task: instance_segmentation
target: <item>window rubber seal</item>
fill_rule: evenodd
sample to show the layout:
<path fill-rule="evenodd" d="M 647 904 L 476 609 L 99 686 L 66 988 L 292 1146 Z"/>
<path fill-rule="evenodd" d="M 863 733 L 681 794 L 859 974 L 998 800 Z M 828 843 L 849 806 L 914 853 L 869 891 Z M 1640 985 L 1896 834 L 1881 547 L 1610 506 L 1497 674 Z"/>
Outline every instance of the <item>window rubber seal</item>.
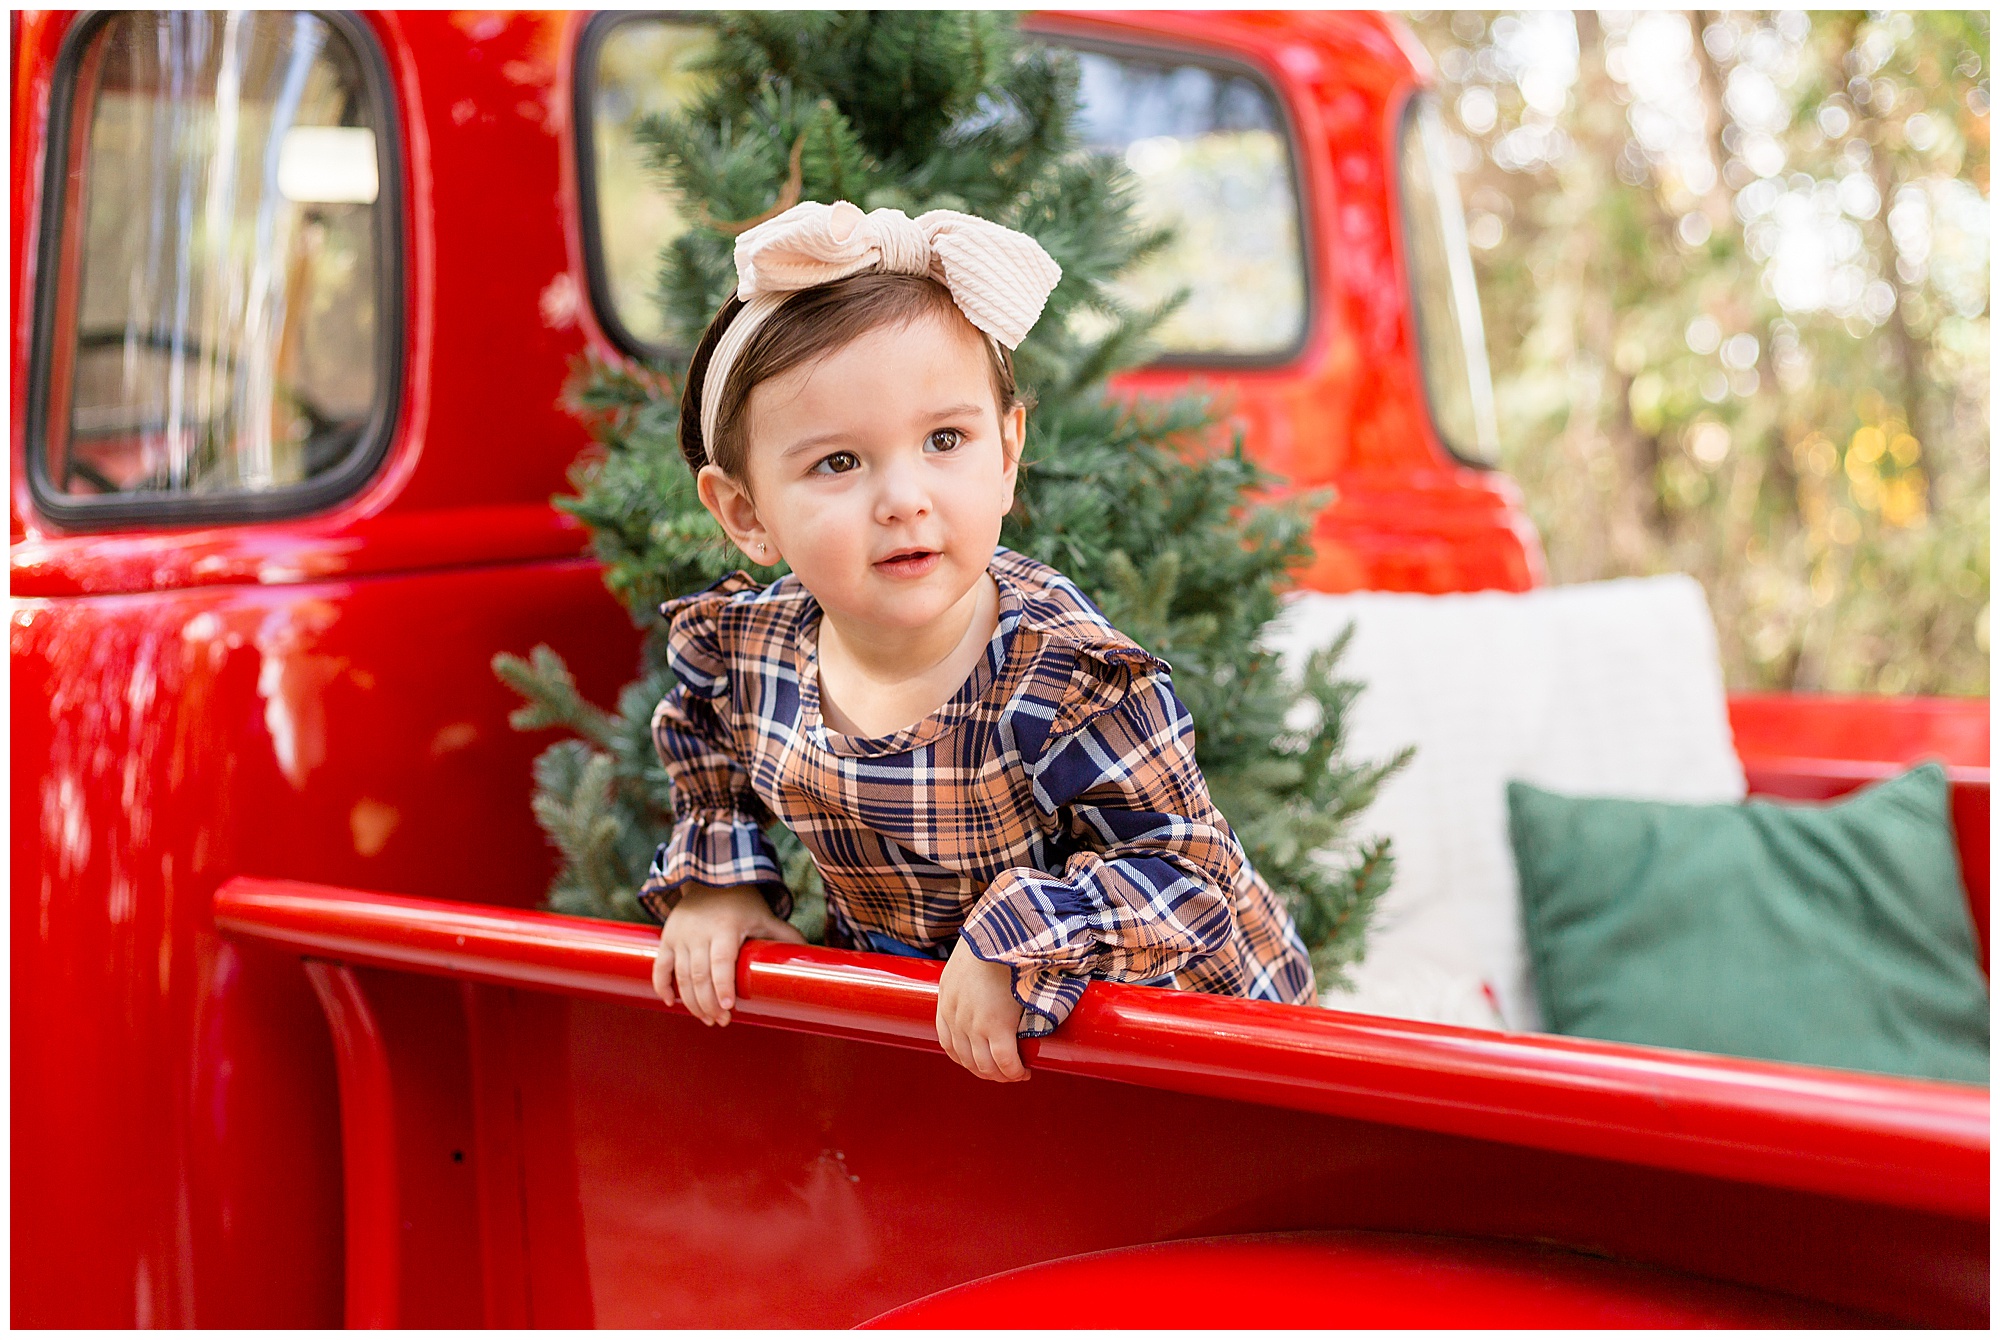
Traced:
<path fill-rule="evenodd" d="M 1049 44 L 1114 58 L 1127 57 L 1159 64 L 1193 65 L 1247 79 L 1269 98 L 1280 117 L 1299 248 L 1304 300 L 1298 336 L 1290 345 L 1266 352 L 1239 354 L 1193 351 L 1161 354 L 1131 371 L 1202 372 L 1231 373 L 1280 370 L 1295 365 L 1311 343 L 1320 313 L 1320 278 L 1308 203 L 1302 187 L 1298 149 L 1301 137 L 1291 104 L 1266 71 L 1239 53 L 1188 45 L 1166 38 L 1153 42 L 1075 34 L 1058 24 L 1043 24 L 1030 17 L 1022 23 L 1021 34 Z"/>
<path fill-rule="evenodd" d="M 1464 450 L 1445 430 L 1437 410 L 1426 358 L 1424 315 L 1416 290 L 1417 278 L 1412 232 L 1415 214 L 1409 207 L 1402 168 L 1404 146 L 1412 121 L 1432 91 L 1420 85 L 1410 88 L 1392 120 L 1394 128 L 1390 147 L 1393 187 L 1392 201 L 1398 217 L 1394 231 L 1401 253 L 1404 291 L 1411 320 L 1412 350 L 1425 411 L 1434 436 L 1456 464 L 1486 472 L 1498 472 L 1501 468 L 1497 443 L 1491 459 Z"/>
<path fill-rule="evenodd" d="M 79 13 L 62 39 L 52 75 L 40 214 L 35 242 L 36 267 L 25 437 L 25 464 L 30 493 L 37 512 L 69 532 L 191 527 L 291 519 L 327 510 L 358 492 L 381 467 L 398 425 L 404 379 L 406 263 L 401 119 L 386 57 L 374 33 L 356 12 L 310 10 L 350 42 L 361 71 L 364 92 L 378 115 L 377 155 L 378 205 L 374 215 L 377 276 L 376 396 L 359 442 L 335 468 L 307 482 L 261 491 L 239 490 L 209 494 L 138 493 L 109 495 L 85 502 L 54 492 L 47 478 L 47 429 L 51 412 L 49 378 L 55 352 L 55 298 L 65 225 L 66 183 L 78 67 L 89 42 L 122 10 Z"/>
<path fill-rule="evenodd" d="M 620 316 L 612 290 L 602 237 L 595 135 L 595 95 L 597 91 L 599 54 L 614 30 L 628 22 L 643 20 L 689 23 L 701 21 L 701 14 L 675 10 L 610 10 L 592 15 L 584 24 L 577 41 L 574 57 L 572 123 L 575 128 L 575 153 L 578 207 L 587 293 L 598 323 L 612 345 L 627 357 L 653 367 L 669 367 L 684 361 L 692 352 L 671 344 L 649 342 L 633 332 Z"/>

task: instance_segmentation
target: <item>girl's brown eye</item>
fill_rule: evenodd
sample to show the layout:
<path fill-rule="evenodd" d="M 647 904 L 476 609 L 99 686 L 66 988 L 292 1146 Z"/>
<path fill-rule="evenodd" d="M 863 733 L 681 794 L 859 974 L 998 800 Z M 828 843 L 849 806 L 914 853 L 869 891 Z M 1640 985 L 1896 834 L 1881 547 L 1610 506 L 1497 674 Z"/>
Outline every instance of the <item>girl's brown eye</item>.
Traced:
<path fill-rule="evenodd" d="M 962 444 L 965 435 L 958 429 L 941 429 L 933 432 L 927 440 L 926 445 L 940 451 L 950 451 Z"/>
<path fill-rule="evenodd" d="M 859 460 L 853 453 L 839 452 L 822 459 L 813 468 L 813 473 L 832 474 L 846 473 L 859 467 Z"/>

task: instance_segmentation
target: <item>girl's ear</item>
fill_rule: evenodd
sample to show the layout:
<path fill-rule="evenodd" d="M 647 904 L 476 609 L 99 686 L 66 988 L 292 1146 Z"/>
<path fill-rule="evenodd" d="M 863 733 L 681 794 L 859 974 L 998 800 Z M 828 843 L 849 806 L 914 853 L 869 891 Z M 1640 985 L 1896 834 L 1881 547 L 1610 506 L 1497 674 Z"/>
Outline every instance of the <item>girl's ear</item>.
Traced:
<path fill-rule="evenodd" d="M 1026 406 L 1018 405 L 1000 415 L 1001 440 L 1003 451 L 1003 481 L 1006 492 L 1007 510 L 1011 510 L 1020 461 L 1025 441 Z"/>
<path fill-rule="evenodd" d="M 715 519 L 735 545 L 756 563 L 769 566 L 781 561 L 773 538 L 760 520 L 747 487 L 712 463 L 704 466 L 697 476 L 697 492 L 702 505 Z"/>

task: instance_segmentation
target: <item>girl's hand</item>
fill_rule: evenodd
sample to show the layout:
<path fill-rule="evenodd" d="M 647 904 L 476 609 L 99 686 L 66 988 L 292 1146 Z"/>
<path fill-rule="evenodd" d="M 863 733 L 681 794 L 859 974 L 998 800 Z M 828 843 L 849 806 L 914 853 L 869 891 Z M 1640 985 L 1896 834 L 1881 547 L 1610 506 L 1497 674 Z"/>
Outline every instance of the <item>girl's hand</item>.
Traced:
<path fill-rule="evenodd" d="M 690 888 L 669 915 L 663 927 L 653 970 L 653 987 L 666 1003 L 673 1004 L 677 987 L 681 1004 L 708 1025 L 728 1025 L 735 1002 L 735 967 L 742 941 L 757 937 L 805 944 L 805 937 L 789 923 L 774 916 L 759 889 L 739 886 L 724 889 Z"/>
<path fill-rule="evenodd" d="M 937 1031 L 940 1043 L 953 1060 L 987 1080 L 1011 1082 L 1031 1078 L 1020 1056 L 1016 1035 L 1024 1011 L 1011 990 L 1012 970 L 1007 965 L 981 960 L 962 938 L 949 958 L 940 980 Z"/>

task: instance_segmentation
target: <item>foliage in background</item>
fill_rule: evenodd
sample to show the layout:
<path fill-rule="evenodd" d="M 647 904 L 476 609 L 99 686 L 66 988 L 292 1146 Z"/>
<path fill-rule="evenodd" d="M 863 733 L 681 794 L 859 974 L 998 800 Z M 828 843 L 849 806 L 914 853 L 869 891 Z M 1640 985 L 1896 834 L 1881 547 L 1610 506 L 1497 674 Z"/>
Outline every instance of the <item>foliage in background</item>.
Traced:
<path fill-rule="evenodd" d="M 794 198 L 976 213 L 1035 235 L 1063 267 L 1064 278 L 1016 365 L 1037 398 L 1005 544 L 1064 571 L 1125 632 L 1168 661 L 1197 726 L 1199 757 L 1213 795 L 1259 870 L 1294 911 L 1325 986 L 1361 956 L 1368 918 L 1393 869 L 1387 841 L 1353 841 L 1352 822 L 1403 759 L 1355 764 L 1342 757 L 1346 708 L 1360 686 L 1332 678 L 1339 648 L 1313 658 L 1301 685 L 1256 645 L 1290 570 L 1307 559 L 1311 498 L 1280 509 L 1249 507 L 1247 494 L 1270 481 L 1233 446 L 1218 449 L 1216 421 L 1201 399 L 1131 405 L 1106 398 L 1105 377 L 1144 358 L 1147 336 L 1169 309 L 1131 311 L 1111 295 L 1110 280 L 1171 239 L 1135 224 L 1130 178 L 1115 158 L 1083 152 L 1074 142 L 1075 58 L 1016 39 L 1009 19 L 989 13 L 762 13 L 719 15 L 706 92 L 684 114 L 652 117 L 639 130 L 663 184 L 697 225 L 673 239 L 662 260 L 658 290 L 662 330 L 688 349 L 734 282 L 732 229 Z M 671 685 L 656 606 L 746 563 L 699 504 L 675 441 L 680 368 L 593 364 L 577 380 L 574 400 L 601 444 L 574 471 L 575 496 L 557 502 L 589 525 L 610 586 L 648 631 L 641 680 L 625 689 L 615 715 L 584 702 L 553 652 L 496 659 L 496 670 L 529 700 L 514 718 L 521 729 L 565 728 L 578 738 L 555 744 L 537 760 L 535 811 L 563 857 L 550 905 L 558 911 L 641 919 L 632 894 L 668 827 L 672 793 L 647 737 L 651 709 Z M 773 834 L 809 935 L 823 911 L 816 873 L 797 839 L 780 828 Z M 787 191 L 795 148 L 801 177 Z"/>
<path fill-rule="evenodd" d="M 1681 569 L 1703 581 L 1714 610 L 1732 688 L 1970 694 L 1989 691 L 1989 17 L 1984 13 L 1546 12 L 1411 14 L 1437 66 L 1447 125 L 1452 129 L 1493 361 L 1505 467 L 1522 485 L 1558 582 Z"/>

